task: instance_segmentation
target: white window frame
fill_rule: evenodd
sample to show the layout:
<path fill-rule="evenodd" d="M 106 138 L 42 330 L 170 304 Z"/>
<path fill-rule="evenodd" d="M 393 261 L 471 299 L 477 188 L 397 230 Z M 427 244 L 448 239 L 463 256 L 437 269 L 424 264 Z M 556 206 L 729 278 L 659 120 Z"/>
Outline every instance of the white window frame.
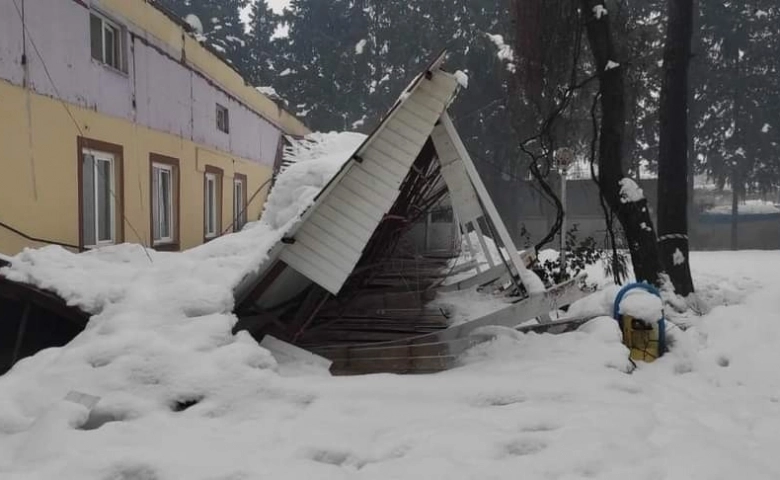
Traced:
<path fill-rule="evenodd" d="M 246 182 L 244 177 L 234 178 L 233 185 L 233 201 L 234 231 L 239 231 L 247 223 L 246 218 L 246 206 L 244 200 L 246 197 Z"/>
<path fill-rule="evenodd" d="M 206 238 L 215 238 L 219 232 L 219 227 L 218 223 L 219 219 L 218 211 L 219 205 L 219 193 L 218 182 L 220 175 L 208 171 L 205 175 L 204 193 L 205 213 L 204 217 L 205 226 L 204 230 Z M 209 203 L 209 184 L 212 184 L 213 195 Z"/>
<path fill-rule="evenodd" d="M 175 233 L 176 223 L 174 203 L 175 201 L 174 194 L 175 190 L 176 174 L 175 166 L 163 163 L 152 162 L 152 172 L 153 178 L 152 185 L 157 187 L 152 191 L 152 230 L 153 244 L 156 245 L 170 244 L 175 242 Z M 160 212 L 160 196 L 162 193 L 161 181 L 162 177 L 162 172 L 167 172 L 169 177 L 168 204 L 168 231 L 170 235 L 165 237 L 157 237 L 157 234 L 161 231 L 159 214 Z"/>
<path fill-rule="evenodd" d="M 83 155 L 91 155 L 94 161 L 92 166 L 93 170 L 93 205 L 95 244 L 84 245 L 85 248 L 92 248 L 116 244 L 116 230 L 117 218 L 115 190 L 116 180 L 116 159 L 114 154 L 90 149 L 82 149 L 82 163 L 83 161 Z M 109 214 L 110 240 L 99 240 L 100 233 L 99 198 L 98 192 L 99 188 L 99 182 L 103 178 L 99 175 L 98 162 L 108 162 L 110 175 L 108 188 L 109 194 Z"/>
<path fill-rule="evenodd" d="M 125 56 L 124 47 L 124 30 L 122 26 L 113 21 L 96 11 L 91 11 L 90 14 L 101 20 L 101 47 L 102 57 L 99 61 L 104 65 L 120 72 L 124 72 L 124 60 Z M 107 52 L 106 31 L 110 29 L 114 35 L 115 51 L 115 64 L 107 63 Z M 90 31 L 90 39 L 92 33 Z"/>

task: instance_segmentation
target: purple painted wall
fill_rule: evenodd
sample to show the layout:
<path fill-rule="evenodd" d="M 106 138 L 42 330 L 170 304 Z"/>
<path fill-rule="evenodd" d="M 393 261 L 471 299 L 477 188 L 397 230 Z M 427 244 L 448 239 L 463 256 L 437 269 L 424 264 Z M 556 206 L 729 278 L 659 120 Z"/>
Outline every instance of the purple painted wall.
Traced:
<path fill-rule="evenodd" d="M 16 0 L 19 5 L 24 1 L 27 30 L 27 58 L 30 72 L 29 83 L 34 91 L 109 115 L 126 119 L 147 127 L 180 136 L 222 151 L 269 166 L 273 165 L 281 132 L 261 116 L 228 97 L 225 93 L 180 63 L 162 53 L 142 39 L 146 39 L 154 45 L 155 39 L 119 18 L 111 18 L 127 28 L 124 51 L 127 56 L 127 73 L 116 71 L 92 60 L 90 52 L 89 9 L 73 0 Z M 0 4 L 0 78 L 17 85 L 23 85 L 24 71 L 21 61 L 23 48 L 21 19 L 12 1 L 2 0 Z M 230 117 L 230 133 L 226 134 L 216 128 L 216 102 L 228 108 Z M 158 44 L 160 50 L 167 51 L 167 46 Z M 40 53 L 41 60 L 33 47 L 33 42 Z"/>

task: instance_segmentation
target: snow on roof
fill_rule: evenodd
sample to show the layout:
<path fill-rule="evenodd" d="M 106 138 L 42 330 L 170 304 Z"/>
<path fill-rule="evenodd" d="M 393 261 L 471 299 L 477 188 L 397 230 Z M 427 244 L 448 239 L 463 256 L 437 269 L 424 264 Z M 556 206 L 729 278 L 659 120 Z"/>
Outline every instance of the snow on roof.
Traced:
<path fill-rule="evenodd" d="M 102 408 L 123 410 L 122 416 L 136 417 L 168 411 L 178 402 L 207 397 L 212 408 L 229 408 L 229 399 L 239 395 L 238 391 L 257 390 L 267 376 L 263 371 L 275 365 L 273 358 L 246 333 L 231 334 L 236 318 L 232 315 L 234 286 L 251 270 L 259 268 L 270 251 L 364 138 L 358 134 L 328 134 L 309 137 L 288 153 L 292 165 L 280 174 L 260 221 L 250 223 L 242 230 L 181 253 L 156 252 L 137 245 L 124 244 L 76 254 L 56 246 L 26 250 L 12 258 L 12 265 L 0 270 L 9 280 L 27 283 L 55 292 L 72 305 L 94 314 L 85 330 L 65 347 L 45 350 L 19 362 L 9 373 L 0 378 L 0 434 L 27 430 L 32 422 L 73 389 L 101 397 Z"/>

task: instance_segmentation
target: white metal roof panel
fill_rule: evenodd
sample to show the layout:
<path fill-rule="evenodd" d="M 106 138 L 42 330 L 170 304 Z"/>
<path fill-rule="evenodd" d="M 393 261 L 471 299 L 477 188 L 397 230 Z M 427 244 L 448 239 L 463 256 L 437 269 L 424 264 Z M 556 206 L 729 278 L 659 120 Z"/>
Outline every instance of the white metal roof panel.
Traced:
<path fill-rule="evenodd" d="M 399 189 L 411 166 L 433 131 L 435 124 L 454 95 L 458 85 L 455 77 L 437 69 L 429 78 L 420 78 L 410 92 L 405 93 L 377 130 L 370 136 L 356 154 L 363 162 L 352 161 L 348 168 L 343 169 L 320 196 L 299 225 L 293 244 L 285 246 L 280 257 L 283 261 L 332 293 L 337 294 L 359 260 L 371 236 L 385 215 L 392 207 L 399 193 Z"/>

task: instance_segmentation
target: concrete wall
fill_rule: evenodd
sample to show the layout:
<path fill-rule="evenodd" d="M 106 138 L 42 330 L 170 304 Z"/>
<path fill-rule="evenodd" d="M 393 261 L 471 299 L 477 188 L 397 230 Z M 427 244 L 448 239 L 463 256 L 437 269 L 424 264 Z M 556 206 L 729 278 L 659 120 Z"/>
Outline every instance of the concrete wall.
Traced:
<path fill-rule="evenodd" d="M 187 248 L 203 243 L 203 179 L 205 164 L 223 169 L 222 229 L 232 223 L 232 179 L 236 172 L 247 176 L 249 197 L 270 176 L 282 134 L 302 135 L 309 132 L 303 124 L 245 83 L 237 73 L 188 35 L 180 25 L 143 0 L 17 0 L 18 7 L 24 5 L 27 34 L 13 1 L 0 1 L 0 220 L 29 235 L 75 245 L 79 243 L 79 210 L 77 137 L 81 136 L 123 147 L 123 184 L 116 189 L 124 209 L 124 241 L 150 244 L 149 155 L 153 153 L 179 159 L 180 188 L 180 248 Z M 91 59 L 89 21 L 90 11 L 96 11 L 120 25 L 124 31 L 126 68 L 121 72 Z M 0 229 L 0 253 L 13 254 L 28 246 L 41 246 L 5 229 Z M 230 133 L 216 129 L 216 102 L 228 108 L 230 115 Z M 259 217 L 267 189 L 263 190 L 248 207 L 249 220 Z"/>
<path fill-rule="evenodd" d="M 538 187 L 532 182 L 508 182 L 493 179 L 490 191 L 507 226 L 519 247 L 526 245 L 520 233 L 524 228 L 530 235 L 532 242 L 536 242 L 545 236 L 555 221 L 555 207 L 539 193 Z M 569 226 L 577 223 L 579 239 L 591 236 L 600 241 L 607 234 L 596 185 L 590 180 L 567 181 L 567 222 Z M 738 249 L 780 249 L 780 215 L 740 215 Z M 698 250 L 721 250 L 730 249 L 730 215 L 718 216 L 700 214 L 689 225 L 691 247 Z M 657 189 L 655 179 L 639 182 L 650 205 L 651 218 L 657 223 L 654 207 L 657 203 Z M 560 191 L 560 185 L 555 181 L 552 186 L 557 195 Z"/>

